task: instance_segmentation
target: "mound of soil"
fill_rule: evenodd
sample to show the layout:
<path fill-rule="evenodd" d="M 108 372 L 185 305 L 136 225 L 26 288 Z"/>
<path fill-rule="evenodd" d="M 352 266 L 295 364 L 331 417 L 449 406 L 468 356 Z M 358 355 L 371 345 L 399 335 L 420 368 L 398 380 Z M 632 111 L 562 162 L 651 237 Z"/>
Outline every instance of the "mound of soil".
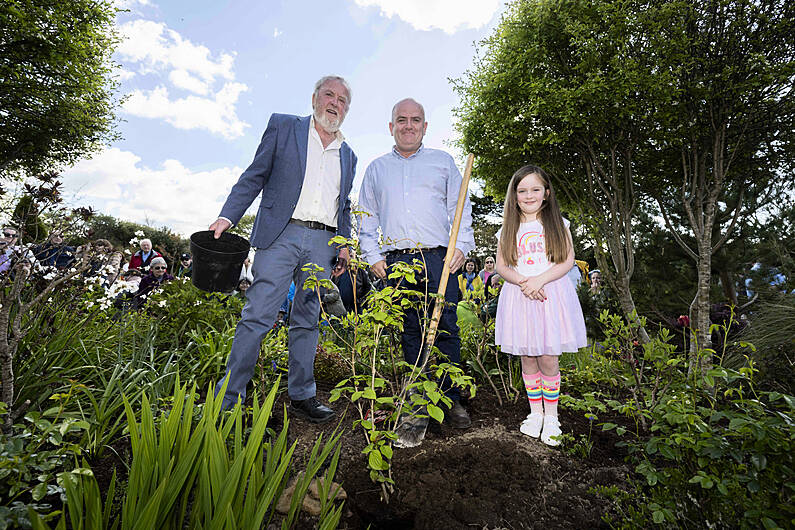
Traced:
<path fill-rule="evenodd" d="M 362 432 L 350 430 L 356 413 L 352 405 L 333 404 L 341 417 L 340 423 L 318 426 L 292 419 L 289 425 L 290 437 L 299 443 L 295 454 L 296 469 L 301 469 L 318 435 L 324 432 L 324 440 L 338 427 L 344 428 L 340 461 L 335 480 L 341 483 L 349 494 L 340 527 L 352 529 L 453 529 L 598 528 L 604 526 L 602 515 L 611 513 L 611 501 L 592 493 L 592 487 L 617 485 L 623 489 L 629 471 L 623 463 L 624 453 L 614 447 L 615 439 L 595 428 L 590 436 L 594 446 L 587 458 L 572 457 L 558 448 L 551 448 L 520 433 L 518 427 L 529 410 L 526 401 L 499 405 L 495 396 L 483 392 L 466 404 L 474 424 L 467 430 L 458 430 L 432 422 L 422 446 L 410 449 L 395 449 L 392 474 L 396 486 L 387 503 L 381 501 L 381 488 L 370 480 L 362 450 L 366 443 Z M 561 410 L 562 431 L 576 435 L 588 434 L 590 426 L 581 413 L 571 414 Z M 327 400 L 329 394 L 321 388 L 318 393 L 321 400 Z"/>

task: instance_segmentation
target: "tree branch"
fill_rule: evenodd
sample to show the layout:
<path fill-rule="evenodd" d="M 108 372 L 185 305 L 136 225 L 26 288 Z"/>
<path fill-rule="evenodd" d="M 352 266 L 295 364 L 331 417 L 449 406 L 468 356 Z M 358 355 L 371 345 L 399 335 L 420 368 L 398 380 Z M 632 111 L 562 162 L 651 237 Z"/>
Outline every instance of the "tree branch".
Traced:
<path fill-rule="evenodd" d="M 698 261 L 698 255 L 683 241 L 678 233 L 672 225 L 664 207 L 660 199 L 656 197 L 656 202 L 657 202 L 663 216 L 666 225 L 669 231 L 674 237 L 676 241 L 680 246 L 690 257 L 696 261 Z"/>
<path fill-rule="evenodd" d="M 745 186 L 741 184 L 740 194 L 734 212 L 731 222 L 725 233 L 722 237 L 712 248 L 712 252 L 713 254 L 725 243 L 732 232 L 740 216 L 744 195 L 745 190 Z"/>

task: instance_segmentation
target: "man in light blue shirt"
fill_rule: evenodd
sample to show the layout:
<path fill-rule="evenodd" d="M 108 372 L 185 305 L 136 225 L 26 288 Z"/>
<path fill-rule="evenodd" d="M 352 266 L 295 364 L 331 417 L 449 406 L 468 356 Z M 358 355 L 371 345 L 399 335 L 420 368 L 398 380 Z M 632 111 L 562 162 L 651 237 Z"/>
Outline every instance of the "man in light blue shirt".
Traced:
<path fill-rule="evenodd" d="M 427 281 L 427 291 L 434 294 L 438 288 L 462 179 L 452 157 L 444 151 L 423 147 L 422 142 L 427 126 L 422 105 L 412 99 L 404 99 L 394 106 L 389 129 L 396 142 L 392 151 L 374 160 L 367 168 L 360 193 L 359 208 L 369 214 L 361 220 L 360 243 L 364 259 L 370 264 L 375 275 L 383 280 L 387 275 L 387 268 L 397 261 L 412 262 L 414 258 L 425 261 L 427 273 L 416 290 L 424 291 Z M 443 310 L 436 345 L 452 364 L 460 364 L 460 343 L 455 309 L 460 297 L 456 281 L 448 281 L 445 298 L 448 303 Z M 475 248 L 471 216 L 471 205 L 467 196 L 450 271 L 453 275 L 463 264 L 466 254 Z M 413 365 L 417 361 L 422 343 L 420 316 L 417 311 L 406 311 L 402 344 L 405 360 Z M 460 402 L 459 391 L 445 378 L 441 386 L 454 403 L 445 418 L 456 428 L 466 428 L 472 423 Z M 379 245 L 378 228 L 381 232 L 383 245 Z"/>

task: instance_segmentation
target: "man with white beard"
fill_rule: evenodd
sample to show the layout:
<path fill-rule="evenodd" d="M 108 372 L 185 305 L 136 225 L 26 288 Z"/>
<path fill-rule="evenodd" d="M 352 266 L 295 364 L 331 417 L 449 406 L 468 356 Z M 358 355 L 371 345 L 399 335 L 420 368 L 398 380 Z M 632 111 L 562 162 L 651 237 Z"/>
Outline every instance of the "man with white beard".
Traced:
<path fill-rule="evenodd" d="M 328 278 L 333 266 L 335 276 L 344 272 L 349 260 L 348 249 L 329 246 L 328 241 L 336 235 L 350 237 L 351 224 L 349 195 L 354 177 L 357 159 L 339 130 L 349 108 L 352 95 L 348 83 L 340 76 L 325 76 L 316 83 L 312 97 L 313 115 L 303 117 L 281 114 L 272 115 L 252 163 L 232 188 L 218 218 L 209 226 L 216 238 L 240 220 L 251 203 L 261 193 L 262 197 L 250 239 L 256 250 L 253 265 L 253 281 L 247 292 L 247 301 L 238 324 L 227 365 L 226 378 L 228 382 L 223 401 L 224 408 L 231 408 L 237 400 L 246 396 L 246 386 L 252 377 L 264 336 L 272 327 L 293 280 L 297 287 L 290 317 L 288 379 L 291 414 L 315 423 L 324 423 L 333 419 L 335 412 L 317 400 L 313 369 L 318 337 L 319 300 L 316 291 L 302 289 L 309 274 L 300 269 L 309 262 L 325 268 L 319 278 Z M 223 379 L 216 388 L 216 394 L 222 389 Z"/>

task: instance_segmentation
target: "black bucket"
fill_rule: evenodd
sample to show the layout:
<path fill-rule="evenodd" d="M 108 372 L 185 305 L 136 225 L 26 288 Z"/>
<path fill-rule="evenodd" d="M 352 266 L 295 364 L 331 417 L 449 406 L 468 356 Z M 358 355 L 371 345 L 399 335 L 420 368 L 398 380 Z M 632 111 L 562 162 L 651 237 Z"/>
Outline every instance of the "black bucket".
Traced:
<path fill-rule="evenodd" d="M 242 266 L 249 253 L 250 245 L 246 239 L 234 234 L 224 232 L 219 239 L 214 239 L 214 232 L 208 230 L 194 233 L 190 238 L 190 245 L 193 262 L 191 281 L 199 289 L 209 292 L 231 293 L 237 287 L 240 277 Z"/>

